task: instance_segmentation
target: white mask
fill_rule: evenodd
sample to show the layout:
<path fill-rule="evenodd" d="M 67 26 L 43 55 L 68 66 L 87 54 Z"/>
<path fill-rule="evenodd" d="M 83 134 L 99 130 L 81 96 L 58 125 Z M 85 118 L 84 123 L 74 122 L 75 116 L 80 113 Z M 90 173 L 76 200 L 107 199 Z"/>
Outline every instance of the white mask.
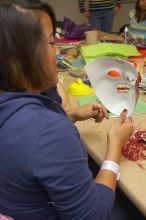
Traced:
<path fill-rule="evenodd" d="M 103 105 L 111 112 L 116 115 L 119 115 L 124 109 L 128 109 L 127 115 L 131 115 L 133 112 L 138 99 L 138 89 L 140 80 L 139 75 L 133 64 L 125 60 L 119 58 L 107 57 L 101 57 L 97 58 L 93 61 L 85 66 L 85 71 L 86 71 L 92 86 L 95 92 L 95 93 Z"/>

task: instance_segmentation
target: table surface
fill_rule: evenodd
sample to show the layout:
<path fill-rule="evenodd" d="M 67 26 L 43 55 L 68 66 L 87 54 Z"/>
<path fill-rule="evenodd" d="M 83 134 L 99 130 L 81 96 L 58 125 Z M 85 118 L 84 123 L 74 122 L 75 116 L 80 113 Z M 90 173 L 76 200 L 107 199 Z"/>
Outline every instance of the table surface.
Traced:
<path fill-rule="evenodd" d="M 121 159 L 120 165 L 120 169 L 121 175 L 118 184 L 119 187 L 144 215 L 146 216 L 146 161 L 141 161 L 135 162 L 128 160 L 123 157 Z M 92 119 L 80 122 L 77 122 L 76 125 L 80 133 L 82 139 L 88 152 L 95 161 L 99 164 L 103 161 L 105 156 L 107 145 L 106 134 L 107 136 L 107 130 L 115 118 L 112 118 L 108 120 L 104 119 L 101 123 L 95 123 Z M 133 115 L 132 117 L 135 125 L 139 127 L 140 130 L 145 129 L 146 129 L 146 114 L 140 114 L 138 115 Z M 64 87 L 67 88 L 70 83 L 75 81 L 76 79 L 68 74 L 67 72 L 61 74 L 64 76 Z M 77 97 L 69 95 L 69 99 L 71 103 L 72 106 L 77 106 L 77 100 L 76 102 Z M 146 95 L 142 94 L 141 97 L 145 102 L 146 100 Z"/>
<path fill-rule="evenodd" d="M 118 181 L 118 185 L 120 188 L 142 213 L 146 216 L 146 160 L 135 162 L 127 159 L 121 156 L 120 169 L 121 174 L 120 176 L 120 180 Z M 116 118 L 112 118 L 108 120 L 104 119 L 101 123 L 96 123 L 92 120 L 86 120 L 81 122 L 77 122 L 76 125 L 80 133 L 81 137 L 85 144 L 86 149 L 93 159 L 99 164 L 103 161 L 106 153 L 107 143 L 107 131 L 110 125 Z M 132 115 L 132 118 L 136 127 L 138 127 L 138 130 L 146 130 L 146 114 L 139 114 L 135 115 Z M 98 32 L 98 37 L 104 39 L 122 41 L 121 37 L 101 32 Z M 67 89 L 70 83 L 75 81 L 77 79 L 73 77 L 67 72 L 61 73 L 64 77 L 64 87 Z M 69 95 L 69 99 L 72 106 L 73 107 L 77 106 L 77 97 Z M 141 94 L 140 98 L 146 102 L 146 94 Z M 146 72 L 146 66 L 143 71 Z M 76 51 L 72 52 L 76 54 Z M 146 151 L 144 151 L 144 152 L 146 156 Z"/>

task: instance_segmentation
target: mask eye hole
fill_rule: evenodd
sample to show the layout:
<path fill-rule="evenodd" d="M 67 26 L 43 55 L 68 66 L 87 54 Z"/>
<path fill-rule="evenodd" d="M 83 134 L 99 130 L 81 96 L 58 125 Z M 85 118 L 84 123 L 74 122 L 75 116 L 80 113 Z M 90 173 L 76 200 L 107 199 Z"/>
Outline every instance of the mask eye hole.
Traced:
<path fill-rule="evenodd" d="M 109 70 L 111 71 L 108 71 L 107 75 L 109 76 L 107 77 L 115 78 L 119 78 L 120 76 L 120 75 L 119 71 L 113 70 Z"/>

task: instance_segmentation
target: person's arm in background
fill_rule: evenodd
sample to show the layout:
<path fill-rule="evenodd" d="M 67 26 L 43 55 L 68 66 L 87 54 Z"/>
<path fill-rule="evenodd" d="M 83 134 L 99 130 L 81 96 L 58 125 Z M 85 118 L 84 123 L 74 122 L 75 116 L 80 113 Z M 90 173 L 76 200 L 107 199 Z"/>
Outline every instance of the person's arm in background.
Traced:
<path fill-rule="evenodd" d="M 89 13 L 90 14 L 89 12 L 90 11 L 85 8 L 85 3 L 84 5 L 85 1 L 86 0 L 78 0 L 78 2 L 80 13 L 82 13 L 84 16 L 89 17 Z"/>
<path fill-rule="evenodd" d="M 113 9 L 113 14 L 115 15 L 120 11 L 121 7 L 121 1 L 119 0 L 118 2 L 117 0 Z"/>

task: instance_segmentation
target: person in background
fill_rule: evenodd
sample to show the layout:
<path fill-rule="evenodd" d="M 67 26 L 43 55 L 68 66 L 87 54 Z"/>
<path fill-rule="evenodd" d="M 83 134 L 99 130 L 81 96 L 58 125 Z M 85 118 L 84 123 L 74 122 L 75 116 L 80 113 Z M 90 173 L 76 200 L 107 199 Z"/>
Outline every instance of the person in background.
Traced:
<path fill-rule="evenodd" d="M 112 209 L 115 196 L 116 183 L 119 172 L 119 165 L 122 147 L 132 134 L 134 130 L 131 117 L 126 117 L 125 109 L 109 128 L 107 136 L 107 151 L 99 172 L 94 181 L 88 166 L 87 155 L 76 128 L 66 115 L 59 102 L 50 97 L 45 96 L 40 94 L 45 90 L 56 86 L 58 81 L 57 74 L 56 52 L 53 45 L 54 41 L 53 33 L 55 20 L 55 16 L 52 8 L 38 1 L 34 3 L 43 4 L 44 12 L 38 9 L 26 8 L 21 5 L 5 0 L 1 0 L 0 3 L 0 63 L 0 141 L 1 139 L 0 151 L 0 213 L 10 216 L 17 220 L 48 220 L 58 220 L 62 219 L 67 220 L 77 219 L 84 220 L 88 219 L 97 220 L 104 220 L 108 218 Z M 104 118 L 104 114 L 98 106 L 96 115 L 102 114 Z M 110 168 L 114 165 L 114 169 Z"/>
<path fill-rule="evenodd" d="M 85 7 L 85 0 L 78 0 L 79 8 L 81 13 L 86 16 L 89 17 L 89 22 L 94 30 L 95 29 L 96 29 L 104 32 L 111 33 L 112 29 L 114 16 L 120 11 L 121 7 L 121 0 L 102 0 L 104 1 L 98 0 L 89 0 L 89 7 L 87 10 Z"/>
<path fill-rule="evenodd" d="M 137 0 L 135 7 L 135 9 L 131 10 L 129 13 L 129 38 L 131 38 L 135 40 L 146 40 L 146 0 Z"/>

